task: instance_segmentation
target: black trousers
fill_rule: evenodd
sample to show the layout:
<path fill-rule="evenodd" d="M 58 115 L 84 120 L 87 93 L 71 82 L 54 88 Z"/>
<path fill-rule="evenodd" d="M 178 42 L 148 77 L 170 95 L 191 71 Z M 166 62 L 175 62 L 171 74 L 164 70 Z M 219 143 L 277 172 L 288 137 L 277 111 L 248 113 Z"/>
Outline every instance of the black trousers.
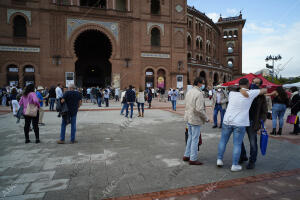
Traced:
<path fill-rule="evenodd" d="M 105 98 L 106 107 L 109 107 L 109 99 L 107 98 Z"/>
<path fill-rule="evenodd" d="M 39 111 L 36 117 L 24 116 L 25 120 L 24 132 L 25 136 L 25 140 L 29 140 L 29 135 L 30 125 L 32 122 L 33 129 L 35 134 L 36 140 L 39 140 L 39 129 L 38 125 L 39 119 Z"/>

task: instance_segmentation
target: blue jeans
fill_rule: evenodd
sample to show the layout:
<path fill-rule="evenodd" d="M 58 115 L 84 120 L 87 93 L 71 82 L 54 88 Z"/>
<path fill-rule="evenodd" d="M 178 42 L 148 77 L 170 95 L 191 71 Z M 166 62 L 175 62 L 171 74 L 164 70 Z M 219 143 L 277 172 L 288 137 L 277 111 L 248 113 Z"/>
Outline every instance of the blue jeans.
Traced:
<path fill-rule="evenodd" d="M 125 111 L 127 107 L 127 103 L 123 103 L 122 108 L 120 114 L 122 115 L 124 111 L 124 109 Z"/>
<path fill-rule="evenodd" d="M 191 162 L 192 161 L 196 161 L 198 158 L 198 146 L 200 134 L 200 125 L 194 125 L 188 124 L 188 138 L 186 146 L 186 148 L 184 156 L 186 157 L 190 157 Z"/>
<path fill-rule="evenodd" d="M 131 110 L 130 117 L 131 119 L 133 115 L 133 104 L 135 103 L 131 102 L 127 104 L 126 109 L 126 117 L 128 117 L 128 113 L 129 105 Z"/>
<path fill-rule="evenodd" d="M 140 106 L 142 110 L 142 113 L 144 113 L 144 103 L 138 103 L 138 112 L 140 112 Z"/>
<path fill-rule="evenodd" d="M 50 103 L 49 108 L 50 110 L 54 110 L 54 105 L 56 98 L 49 98 L 50 102 L 49 105 Z"/>
<path fill-rule="evenodd" d="M 97 97 L 97 102 L 99 107 L 101 107 L 102 100 L 101 97 Z"/>
<path fill-rule="evenodd" d="M 171 100 L 172 104 L 172 108 L 175 112 L 176 110 L 176 100 Z"/>
<path fill-rule="evenodd" d="M 76 122 L 77 114 L 73 115 L 75 116 L 71 116 L 71 141 L 75 141 L 76 127 Z M 65 140 L 66 125 L 67 125 L 65 120 L 63 119 L 65 118 L 62 118 L 61 131 L 60 140 L 63 141 Z"/>
<path fill-rule="evenodd" d="M 250 154 L 249 161 L 253 163 L 255 163 L 257 159 L 258 146 L 257 143 L 257 130 L 256 132 L 253 128 L 252 122 L 250 122 L 250 126 L 246 128 L 246 130 L 250 144 Z M 246 158 L 247 156 L 245 148 L 244 143 L 242 143 L 241 150 L 241 154 L 240 158 Z"/>
<path fill-rule="evenodd" d="M 235 126 L 223 124 L 222 129 L 222 133 L 220 141 L 218 147 L 218 159 L 219 159 L 223 160 L 223 156 L 225 152 L 227 144 L 232 132 L 233 132 L 233 146 L 234 144 L 233 150 L 233 154 L 232 165 L 238 165 L 238 162 L 240 157 L 241 151 L 241 147 L 245 133 L 246 129 L 244 126 L 242 127 Z"/>
<path fill-rule="evenodd" d="M 279 118 L 279 128 L 282 128 L 284 123 L 283 119 L 286 109 L 286 105 L 284 104 L 279 104 L 275 103 L 272 108 L 272 124 L 273 128 L 276 128 L 277 122 L 277 118 Z"/>
<path fill-rule="evenodd" d="M 220 127 L 223 123 L 223 120 L 225 112 L 225 109 L 222 109 L 222 108 L 221 104 L 216 104 L 214 110 L 214 125 L 217 126 L 217 116 L 219 111 L 220 111 L 221 119 Z"/>

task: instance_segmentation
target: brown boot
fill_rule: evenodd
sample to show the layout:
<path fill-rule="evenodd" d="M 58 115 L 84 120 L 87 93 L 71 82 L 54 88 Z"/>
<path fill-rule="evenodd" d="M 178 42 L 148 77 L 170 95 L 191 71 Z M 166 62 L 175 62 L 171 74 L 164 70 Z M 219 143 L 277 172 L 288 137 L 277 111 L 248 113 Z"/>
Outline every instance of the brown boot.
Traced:
<path fill-rule="evenodd" d="M 144 112 L 142 112 L 142 117 L 144 117 Z"/>
<path fill-rule="evenodd" d="M 204 164 L 198 161 L 189 161 L 189 164 L 192 165 L 202 165 Z"/>
<path fill-rule="evenodd" d="M 139 117 L 141 117 L 141 114 L 139 110 L 138 118 Z"/>
<path fill-rule="evenodd" d="M 183 161 L 187 162 L 190 161 L 190 158 L 185 156 L 183 157 Z"/>

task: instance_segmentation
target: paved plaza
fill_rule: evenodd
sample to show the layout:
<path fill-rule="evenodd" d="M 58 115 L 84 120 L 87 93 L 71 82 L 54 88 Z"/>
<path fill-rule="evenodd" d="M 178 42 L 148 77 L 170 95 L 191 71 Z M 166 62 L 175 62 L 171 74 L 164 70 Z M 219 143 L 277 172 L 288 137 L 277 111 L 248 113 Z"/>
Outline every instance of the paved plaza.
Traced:
<path fill-rule="evenodd" d="M 204 162 L 204 166 L 191 166 L 181 160 L 185 147 L 184 137 L 185 125 L 182 115 L 183 108 L 183 102 L 179 102 L 179 107 L 176 113 L 170 111 L 169 104 L 154 102 L 154 109 L 146 110 L 144 118 L 138 118 L 136 110 L 132 121 L 120 115 L 120 108 L 119 103 L 112 105 L 109 110 L 104 108 L 100 110 L 92 104 L 85 104 L 77 116 L 77 144 L 69 144 L 59 145 L 55 143 L 59 138 L 61 118 L 57 118 L 57 112 L 46 112 L 44 118 L 45 126 L 40 127 L 41 144 L 24 144 L 23 120 L 18 125 L 11 113 L 0 115 L 0 199 L 15 200 L 35 199 L 52 200 L 68 199 L 77 200 L 97 200 L 115 197 L 128 196 L 138 199 L 160 199 L 167 193 L 158 191 L 169 191 L 169 196 L 165 195 L 166 199 L 223 199 L 225 193 L 229 195 L 227 199 L 261 199 L 272 198 L 285 200 L 298 198 L 300 189 L 300 146 L 284 139 L 278 140 L 278 137 L 270 137 L 267 154 L 264 158 L 259 152 L 258 161 L 254 170 L 245 170 L 235 173 L 230 172 L 232 153 L 232 138 L 230 141 L 225 156 L 223 168 L 216 168 L 217 147 L 220 137 L 221 129 L 211 129 L 212 124 L 208 124 L 201 128 L 203 144 L 200 148 L 199 160 Z M 66 141 L 70 139 L 70 126 L 67 130 Z M 35 142 L 34 133 L 30 132 L 31 141 Z M 249 149 L 247 136 L 245 138 L 246 149 Z M 228 188 L 218 188 L 223 184 L 228 184 Z M 180 188 L 189 188 L 188 192 Z M 264 174 L 274 174 L 268 177 Z M 145 193 L 151 193 L 147 195 L 140 195 Z M 267 181 L 267 177 L 273 178 Z M 238 191 L 244 191 L 243 195 Z M 290 173 L 281 174 L 286 171 Z M 185 191 L 181 193 L 177 191 Z"/>

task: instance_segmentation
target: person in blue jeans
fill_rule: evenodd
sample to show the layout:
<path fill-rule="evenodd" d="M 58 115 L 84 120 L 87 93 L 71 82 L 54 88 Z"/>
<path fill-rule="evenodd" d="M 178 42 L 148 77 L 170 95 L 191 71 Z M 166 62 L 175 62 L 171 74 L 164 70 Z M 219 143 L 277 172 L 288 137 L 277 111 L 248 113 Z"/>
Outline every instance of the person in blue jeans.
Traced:
<path fill-rule="evenodd" d="M 242 167 L 238 164 L 241 152 L 241 147 L 246 130 L 246 126 L 250 126 L 249 113 L 250 107 L 253 101 L 258 95 L 264 94 L 268 91 L 265 89 L 261 89 L 249 90 L 249 80 L 245 78 L 239 79 L 240 92 L 235 92 L 233 91 L 229 93 L 229 103 L 224 118 L 221 137 L 218 147 L 218 151 L 217 166 L 222 168 L 223 164 L 223 158 L 226 148 L 228 142 L 232 133 L 233 133 L 233 142 L 234 148 L 233 146 L 232 165 L 231 170 L 233 172 L 242 170 Z"/>
<path fill-rule="evenodd" d="M 222 125 L 224 116 L 226 109 L 226 107 L 228 100 L 226 93 L 219 87 L 218 87 L 216 92 L 213 95 L 212 100 L 213 98 L 212 103 L 214 112 L 213 116 L 214 120 L 214 126 L 211 128 L 217 128 L 217 117 L 219 112 L 220 112 L 221 118 L 221 120 L 219 128 L 222 128 Z"/>
<path fill-rule="evenodd" d="M 268 110 L 267 107 L 267 103 L 265 95 L 260 95 L 254 99 L 250 108 L 249 113 L 250 126 L 245 128 L 247 129 L 246 130 L 248 137 L 250 145 L 250 153 L 249 162 L 246 167 L 248 169 L 254 169 L 257 158 L 258 149 L 257 140 L 257 132 L 261 127 L 262 121 L 265 121 L 267 118 L 267 114 Z M 257 89 L 261 88 L 263 81 L 262 79 L 258 78 L 254 78 L 251 85 L 250 89 Z M 239 161 L 239 164 L 242 164 L 243 162 L 248 160 L 246 150 L 243 142 L 242 144 L 241 153 Z"/>
<path fill-rule="evenodd" d="M 201 126 L 208 122 L 208 117 L 205 110 L 205 100 L 202 91 L 205 87 L 205 80 L 201 77 L 199 77 L 194 80 L 194 87 L 187 92 L 186 97 L 186 105 L 184 119 L 188 125 L 188 137 L 185 151 L 183 161 L 189 162 L 190 165 L 202 165 L 202 162 L 198 161 L 198 146 Z"/>
<path fill-rule="evenodd" d="M 75 140 L 76 132 L 76 122 L 77 114 L 78 110 L 82 103 L 82 99 L 81 94 L 77 91 L 75 91 L 75 87 L 72 83 L 69 87 L 69 91 L 65 92 L 61 100 L 61 103 L 66 103 L 68 108 L 68 114 L 70 118 L 71 126 L 71 138 L 70 142 L 73 144 L 78 142 Z M 65 134 L 67 123 L 66 117 L 62 117 L 61 132 L 60 136 L 60 140 L 56 143 L 60 144 L 64 144 L 65 142 Z"/>
<path fill-rule="evenodd" d="M 278 86 L 272 93 L 266 94 L 268 96 L 272 96 L 274 97 L 272 103 L 273 103 L 272 110 L 272 124 L 273 130 L 271 134 L 272 135 L 281 135 L 284 122 L 283 118 L 287 107 L 289 104 L 289 99 L 287 94 L 283 88 L 282 86 Z M 279 129 L 277 133 L 276 132 L 277 122 L 277 118 L 279 121 Z"/>
<path fill-rule="evenodd" d="M 124 117 L 128 117 L 129 112 L 128 111 L 129 105 L 131 110 L 130 117 L 131 119 L 133 116 L 133 106 L 136 99 L 136 95 L 133 89 L 133 87 L 134 86 L 130 85 L 128 90 L 126 92 L 125 96 L 127 104 L 126 109 L 126 116 Z"/>
<path fill-rule="evenodd" d="M 172 110 L 176 111 L 176 100 L 177 102 L 178 93 L 174 88 L 172 91 L 171 89 L 170 95 L 171 95 L 172 109 Z"/>

